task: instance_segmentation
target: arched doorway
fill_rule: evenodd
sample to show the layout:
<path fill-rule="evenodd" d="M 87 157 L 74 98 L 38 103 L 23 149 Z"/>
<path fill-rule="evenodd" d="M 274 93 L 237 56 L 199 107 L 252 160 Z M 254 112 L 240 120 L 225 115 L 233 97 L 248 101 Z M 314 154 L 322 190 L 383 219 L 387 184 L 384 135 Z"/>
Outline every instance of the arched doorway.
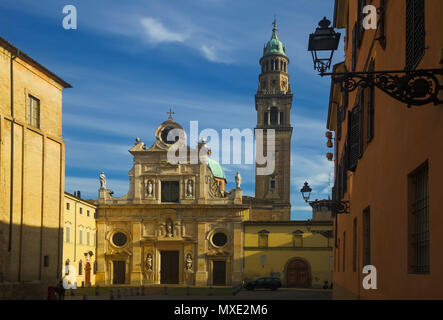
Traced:
<path fill-rule="evenodd" d="M 287 265 L 286 270 L 286 281 L 287 287 L 302 287 L 306 288 L 310 287 L 311 283 L 311 279 L 310 270 L 309 264 L 304 260 L 299 258 L 295 258 L 297 259 L 290 260 Z"/>

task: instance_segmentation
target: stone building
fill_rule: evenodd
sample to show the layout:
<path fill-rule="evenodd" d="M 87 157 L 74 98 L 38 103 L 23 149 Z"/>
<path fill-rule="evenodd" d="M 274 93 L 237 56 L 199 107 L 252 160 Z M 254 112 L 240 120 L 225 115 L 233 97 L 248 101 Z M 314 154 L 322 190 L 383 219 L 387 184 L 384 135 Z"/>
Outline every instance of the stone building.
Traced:
<path fill-rule="evenodd" d="M 65 146 L 62 137 L 62 90 L 70 85 L 4 39 L 0 38 L 0 202 L 0 298 L 13 297 L 46 297 L 48 285 L 55 285 L 61 274 L 64 182 Z"/>
<path fill-rule="evenodd" d="M 155 134 L 156 140 L 150 148 L 137 138 L 135 146 L 129 150 L 133 157 L 133 166 L 129 173 L 129 193 L 121 198 L 113 197 L 112 191 L 106 188 L 106 178 L 103 172 L 100 176 L 101 186 L 99 192 L 97 223 L 97 264 L 96 283 L 100 285 L 121 284 L 145 284 L 232 285 L 241 281 L 243 268 L 242 251 L 243 245 L 242 222 L 250 217 L 248 207 L 242 204 L 242 191 L 238 180 L 236 189 L 225 192 L 225 177 L 221 166 L 215 161 L 209 158 L 209 151 L 202 141 L 195 150 L 182 145 L 187 154 L 181 163 L 174 164 L 168 161 L 168 152 L 175 143 L 168 140 L 168 133 L 175 129 L 183 128 L 170 117 L 158 127 Z M 198 152 L 204 156 L 194 164 L 190 160 L 192 152 Z"/>
<path fill-rule="evenodd" d="M 64 204 L 64 221 L 63 260 L 62 276 L 66 287 L 90 286 L 95 284 L 95 279 L 96 263 L 95 259 L 96 247 L 96 223 L 95 219 L 96 211 L 96 206 L 90 202 L 82 199 L 80 191 L 76 191 L 73 195 L 65 191 Z"/>

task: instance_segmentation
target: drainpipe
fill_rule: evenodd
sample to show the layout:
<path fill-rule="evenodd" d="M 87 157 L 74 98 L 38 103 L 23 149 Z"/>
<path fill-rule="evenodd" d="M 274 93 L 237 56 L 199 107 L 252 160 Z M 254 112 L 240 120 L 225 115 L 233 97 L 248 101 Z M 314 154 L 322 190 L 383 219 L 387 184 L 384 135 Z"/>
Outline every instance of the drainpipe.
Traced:
<path fill-rule="evenodd" d="M 10 64 L 10 93 L 11 115 L 12 120 L 11 125 L 11 150 L 10 181 L 10 212 L 9 231 L 8 252 L 11 252 L 12 248 L 12 238 L 13 216 L 13 200 L 14 184 L 13 186 L 14 178 L 14 126 L 15 122 L 14 107 L 14 92 L 13 71 L 14 71 L 13 67 L 13 63 L 15 59 L 19 56 L 20 52 L 17 48 L 15 55 L 11 53 Z"/>

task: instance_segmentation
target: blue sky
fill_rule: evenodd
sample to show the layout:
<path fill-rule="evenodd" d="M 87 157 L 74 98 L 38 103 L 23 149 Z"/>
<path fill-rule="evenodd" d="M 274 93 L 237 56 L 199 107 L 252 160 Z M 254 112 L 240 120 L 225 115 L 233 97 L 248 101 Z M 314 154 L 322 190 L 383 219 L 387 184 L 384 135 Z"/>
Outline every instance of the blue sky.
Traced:
<path fill-rule="evenodd" d="M 277 16 L 280 41 L 284 43 L 290 60 L 289 71 L 294 100 L 291 116 L 293 128 L 291 170 L 291 202 L 293 207 L 292 218 L 297 220 L 311 218 L 310 207 L 303 202 L 299 191 L 304 181 L 308 180 L 313 189 L 313 198 L 328 197 L 329 174 L 333 182 L 333 164 L 326 160 L 326 123 L 329 95 L 330 79 L 320 77 L 314 72 L 310 55 L 307 49 L 308 36 L 323 16 L 333 17 L 333 1 L 327 0 L 236 1 L 228 0 L 185 0 L 77 1 L 43 0 L 39 1 L 5 0 L 0 3 L 0 35 L 71 84 L 75 88 L 65 90 L 63 97 L 63 137 L 66 143 L 66 191 L 82 190 L 82 197 L 96 198 L 99 185 L 98 175 L 101 170 L 107 174 L 107 186 L 118 195 L 125 195 L 128 189 L 128 173 L 133 163 L 128 150 L 133 146 L 135 137 L 139 137 L 149 146 L 155 141 L 154 133 L 157 126 L 167 118 L 166 113 L 171 107 L 175 113 L 174 119 L 188 129 L 190 120 L 199 120 L 199 129 L 212 128 L 220 132 L 226 128 L 254 128 L 256 123 L 254 99 L 258 83 L 259 63 L 264 44 L 271 38 L 273 15 Z M 237 170 L 242 174 L 244 194 L 254 196 L 254 165 L 224 165 L 229 188 L 235 187 L 234 176 Z M 77 7 L 78 30 L 66 30 L 62 28 L 63 7 L 69 3 Z M 344 55 L 340 49 L 336 63 Z"/>

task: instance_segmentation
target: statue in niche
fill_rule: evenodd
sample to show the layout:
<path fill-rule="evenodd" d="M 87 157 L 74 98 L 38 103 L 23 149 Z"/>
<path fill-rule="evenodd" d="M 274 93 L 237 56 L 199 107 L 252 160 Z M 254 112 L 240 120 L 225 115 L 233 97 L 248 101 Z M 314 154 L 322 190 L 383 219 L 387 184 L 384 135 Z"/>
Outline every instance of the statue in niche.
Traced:
<path fill-rule="evenodd" d="M 239 172 L 237 172 L 235 177 L 236 187 L 238 189 L 240 189 L 241 183 L 242 181 L 241 176 Z"/>
<path fill-rule="evenodd" d="M 105 172 L 101 172 L 99 177 L 100 181 L 100 189 L 106 189 L 106 177 L 104 173 Z"/>
<path fill-rule="evenodd" d="M 152 271 L 152 267 L 153 259 L 151 254 L 149 254 L 151 253 L 147 254 L 146 259 L 146 270 L 148 271 Z"/>
<path fill-rule="evenodd" d="M 168 220 L 166 223 L 166 237 L 173 237 L 173 224 L 171 220 Z"/>
<path fill-rule="evenodd" d="M 147 186 L 147 193 L 148 197 L 152 197 L 153 195 L 153 182 L 150 180 L 149 179 Z"/>
<path fill-rule="evenodd" d="M 193 195 L 193 182 L 192 180 L 188 180 L 187 185 L 187 196 L 192 197 Z"/>
<path fill-rule="evenodd" d="M 187 271 L 192 271 L 193 263 L 192 256 L 189 252 L 186 257 L 185 263 L 185 267 Z"/>

